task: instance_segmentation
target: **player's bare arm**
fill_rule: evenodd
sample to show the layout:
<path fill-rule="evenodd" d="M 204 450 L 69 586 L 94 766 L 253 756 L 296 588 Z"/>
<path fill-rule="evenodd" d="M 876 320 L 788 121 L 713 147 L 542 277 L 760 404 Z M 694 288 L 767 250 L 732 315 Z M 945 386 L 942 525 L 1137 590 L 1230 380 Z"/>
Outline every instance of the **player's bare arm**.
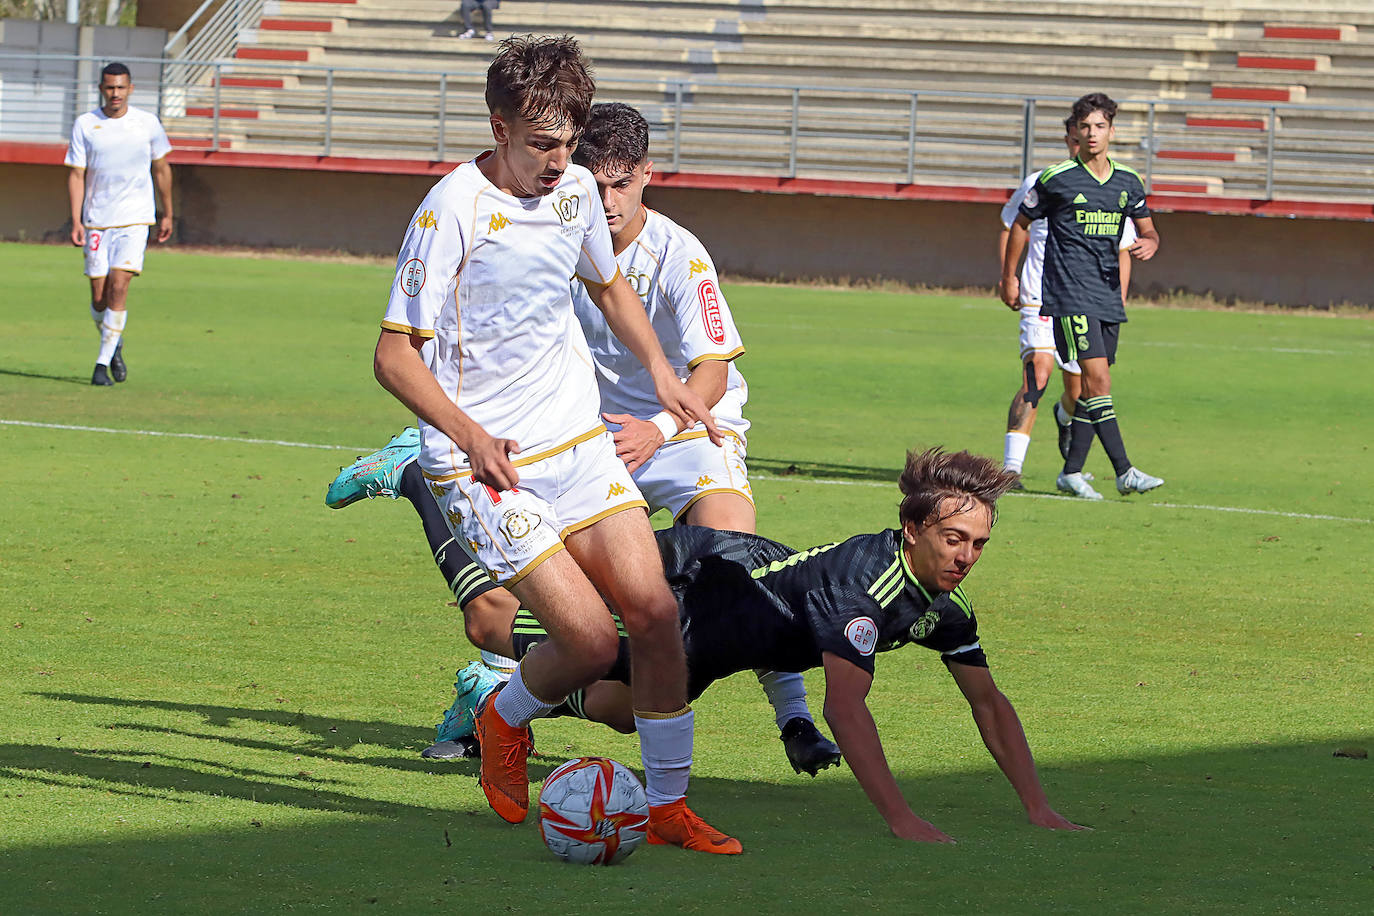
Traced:
<path fill-rule="evenodd" d="M 1019 278 L 1017 273 L 1029 239 L 1029 227 L 1030 221 L 1024 214 L 1020 214 L 1010 229 L 1002 265 L 1002 276 L 1000 290 L 1002 299 L 1009 309 L 1019 310 Z"/>
<path fill-rule="evenodd" d="M 987 668 L 955 663 L 949 666 L 949 670 L 968 702 L 975 722 L 986 746 L 1022 802 L 1031 823 L 1049 829 L 1080 830 L 1088 828 L 1072 823 L 1054 810 L 1045 797 L 1023 729 L 1012 705 L 996 686 Z"/>
<path fill-rule="evenodd" d="M 1160 238 L 1153 225 L 1152 217 L 1147 217 L 1134 220 L 1138 236 L 1137 242 L 1129 248 L 1131 255 L 1143 261 L 1151 259 L 1158 250 L 1160 243 Z"/>
<path fill-rule="evenodd" d="M 905 800 L 886 760 L 877 728 L 865 701 L 872 684 L 872 676 L 845 659 L 828 652 L 822 654 L 826 685 L 824 715 L 845 758 L 860 784 L 896 837 L 913 841 L 954 843 L 953 839 L 914 813 Z"/>
<path fill-rule="evenodd" d="M 170 166 L 165 156 L 151 162 L 151 169 L 161 216 L 159 220 L 156 240 L 160 243 L 166 242 L 171 236 L 173 229 L 172 188 L 172 175 Z"/>
<path fill-rule="evenodd" d="M 632 473 L 649 460 L 669 437 L 654 422 L 635 418 L 627 414 L 608 414 L 603 414 L 604 419 L 622 427 L 613 434 L 617 456 L 621 458 Z M 703 360 L 691 372 L 685 383 L 688 388 L 698 393 L 709 408 L 713 408 L 727 391 L 729 362 L 722 360 Z"/>
<path fill-rule="evenodd" d="M 72 226 L 70 237 L 71 243 L 77 247 L 83 247 L 85 243 L 85 232 L 82 220 L 82 211 L 84 199 L 85 175 L 85 168 L 71 167 L 68 174 L 68 188 Z"/>
<path fill-rule="evenodd" d="M 423 339 L 385 328 L 381 333 L 374 356 L 374 374 L 380 384 L 419 417 L 442 432 L 467 454 L 475 480 L 499 490 L 508 490 L 516 485 L 520 477 L 508 455 L 521 451 L 514 440 L 492 438 L 447 396 L 419 355 Z"/>
<path fill-rule="evenodd" d="M 617 275 L 611 283 L 604 286 L 589 282 L 584 283 L 591 300 L 603 313 L 611 330 L 631 351 L 650 373 L 660 404 L 677 420 L 680 430 L 702 421 L 712 442 L 720 446 L 723 440 L 708 407 L 697 392 L 687 387 L 673 372 L 644 310 L 643 303 L 623 276 Z"/>
<path fill-rule="evenodd" d="M 1128 298 L 1132 269 L 1132 257 L 1129 247 L 1120 251 L 1118 256 L 1121 293 L 1122 302 L 1124 306 Z"/>

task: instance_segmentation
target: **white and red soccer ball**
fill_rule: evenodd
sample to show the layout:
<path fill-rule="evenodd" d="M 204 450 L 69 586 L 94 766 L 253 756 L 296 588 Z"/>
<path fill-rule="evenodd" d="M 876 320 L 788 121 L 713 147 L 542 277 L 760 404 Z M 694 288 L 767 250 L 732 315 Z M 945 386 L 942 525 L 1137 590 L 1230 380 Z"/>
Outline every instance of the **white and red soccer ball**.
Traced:
<path fill-rule="evenodd" d="M 556 856 L 570 863 L 612 865 L 624 859 L 645 840 L 648 826 L 648 806 L 644 789 L 631 771 L 618 761 L 598 757 L 583 757 L 560 765 L 545 779 L 539 795 L 540 829 L 545 844 Z"/>

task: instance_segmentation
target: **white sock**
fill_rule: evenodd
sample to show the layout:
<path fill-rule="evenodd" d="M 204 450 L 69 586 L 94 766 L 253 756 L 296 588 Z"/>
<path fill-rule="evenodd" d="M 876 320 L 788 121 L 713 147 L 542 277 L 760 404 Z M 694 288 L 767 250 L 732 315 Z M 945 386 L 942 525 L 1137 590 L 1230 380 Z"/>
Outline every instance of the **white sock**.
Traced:
<path fill-rule="evenodd" d="M 1073 419 L 1072 415 L 1066 412 L 1063 407 L 1062 402 L 1056 401 L 1055 406 L 1055 415 L 1056 421 L 1060 426 L 1067 427 L 1072 425 Z"/>
<path fill-rule="evenodd" d="M 504 687 L 498 694 L 495 700 L 495 708 L 505 722 L 514 727 L 525 727 L 531 720 L 544 716 L 562 702 L 562 698 L 553 703 L 547 703 L 534 696 L 524 685 L 519 666 L 517 667 Z"/>
<path fill-rule="evenodd" d="M 127 311 L 117 311 L 108 308 L 103 315 L 101 330 L 101 346 L 97 360 L 98 364 L 108 366 L 120 341 L 127 319 Z"/>
<path fill-rule="evenodd" d="M 1030 441 L 1030 436 L 1021 432 L 1008 431 L 1005 436 L 1003 469 L 1019 473 L 1022 469 Z"/>
<path fill-rule="evenodd" d="M 644 768 L 647 800 L 650 806 L 666 805 L 685 797 L 692 763 L 694 714 L 689 707 L 681 712 L 666 718 L 652 714 L 647 718 L 638 713 L 633 716 L 641 745 L 641 757 Z"/>
<path fill-rule="evenodd" d="M 503 681 L 509 681 L 519 664 L 516 660 L 484 650 L 479 650 L 481 661 Z"/>
<path fill-rule="evenodd" d="M 758 673 L 758 679 L 775 713 L 775 720 L 780 731 L 789 720 L 798 717 L 812 719 L 806 703 L 806 691 L 802 674 L 789 672 L 764 671 Z"/>

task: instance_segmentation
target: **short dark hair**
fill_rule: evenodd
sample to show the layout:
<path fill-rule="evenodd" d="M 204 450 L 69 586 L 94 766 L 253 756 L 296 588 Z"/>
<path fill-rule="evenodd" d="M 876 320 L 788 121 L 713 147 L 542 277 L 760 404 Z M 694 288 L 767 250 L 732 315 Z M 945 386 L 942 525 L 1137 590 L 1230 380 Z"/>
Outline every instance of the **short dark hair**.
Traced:
<path fill-rule="evenodd" d="M 489 112 L 507 117 L 520 117 L 544 127 L 572 126 L 578 134 L 584 128 L 589 115 L 595 84 L 577 41 L 572 36 L 546 37 L 523 35 L 504 39 L 487 73 L 485 97 Z"/>
<path fill-rule="evenodd" d="M 995 523 L 996 517 L 996 501 L 1013 486 L 1019 477 L 1017 473 L 1003 469 L 990 459 L 963 451 L 950 453 L 937 446 L 920 453 L 908 452 L 906 465 L 899 479 L 899 487 L 903 495 L 899 508 L 899 517 L 903 523 L 911 521 L 919 528 L 967 510 L 977 501 L 988 507 Z M 940 515 L 941 503 L 950 498 L 956 501 L 952 510 Z"/>
<path fill-rule="evenodd" d="M 118 62 L 111 62 L 104 67 L 101 71 L 101 83 L 106 76 L 128 76 L 132 79 L 130 70 L 125 64 Z"/>
<path fill-rule="evenodd" d="M 592 106 L 586 128 L 573 155 L 573 161 L 593 171 L 607 171 L 613 168 L 621 168 L 627 171 L 637 168 L 648 157 L 649 139 L 648 122 L 636 108 L 623 103 L 599 103 Z"/>
<path fill-rule="evenodd" d="M 1071 135 L 1077 126 L 1078 122 L 1079 121 L 1071 114 L 1063 120 L 1066 136 Z"/>
<path fill-rule="evenodd" d="M 1075 125 L 1095 111 L 1102 112 L 1109 124 L 1113 122 L 1118 109 L 1117 103 L 1105 94 L 1100 92 L 1094 92 L 1082 96 L 1074 103 L 1071 113 L 1071 120 Z"/>

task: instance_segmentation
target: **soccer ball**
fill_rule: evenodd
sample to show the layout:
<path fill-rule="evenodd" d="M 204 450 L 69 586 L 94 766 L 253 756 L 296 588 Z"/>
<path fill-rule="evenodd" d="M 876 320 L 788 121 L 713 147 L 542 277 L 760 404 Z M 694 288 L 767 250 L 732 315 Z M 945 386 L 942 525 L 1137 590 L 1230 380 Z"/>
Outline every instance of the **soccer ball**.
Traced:
<path fill-rule="evenodd" d="M 648 806 L 644 789 L 631 771 L 618 761 L 598 757 L 583 757 L 560 765 L 545 779 L 539 795 L 540 829 L 545 845 L 559 858 L 570 863 L 612 865 L 624 859 L 645 840 L 648 824 Z"/>

